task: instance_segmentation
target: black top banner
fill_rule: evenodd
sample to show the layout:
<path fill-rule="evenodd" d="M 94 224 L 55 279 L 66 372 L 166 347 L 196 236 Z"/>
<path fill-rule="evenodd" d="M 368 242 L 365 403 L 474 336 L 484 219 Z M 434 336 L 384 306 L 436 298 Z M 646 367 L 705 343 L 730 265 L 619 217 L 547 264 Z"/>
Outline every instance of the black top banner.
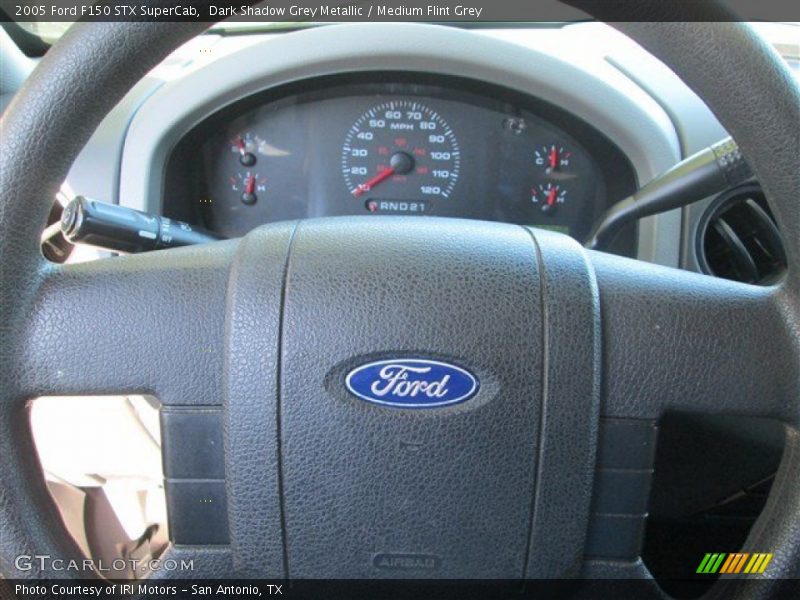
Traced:
<path fill-rule="evenodd" d="M 392 1 L 356 0 L 270 0 L 258 2 L 251 0 L 107 0 L 103 1 L 81 0 L 0 0 L 0 17 L 3 21 L 32 22 L 68 22 L 82 20 L 109 21 L 198 21 L 212 23 L 224 20 L 248 22 L 398 22 L 402 21 L 470 23 L 515 22 L 570 22 L 590 19 L 590 15 L 601 15 L 604 20 L 622 21 L 800 21 L 800 3 L 796 0 L 467 0 L 396 0 Z"/>

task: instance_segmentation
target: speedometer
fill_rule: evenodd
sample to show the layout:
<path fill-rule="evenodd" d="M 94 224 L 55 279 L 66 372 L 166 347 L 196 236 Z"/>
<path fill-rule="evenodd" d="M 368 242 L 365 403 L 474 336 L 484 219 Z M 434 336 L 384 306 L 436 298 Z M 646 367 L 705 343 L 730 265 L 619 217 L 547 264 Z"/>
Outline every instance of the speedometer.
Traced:
<path fill-rule="evenodd" d="M 460 151 L 454 131 L 441 116 L 423 104 L 412 100 L 394 100 L 375 106 L 357 119 L 346 136 L 342 150 L 342 171 L 347 188 L 354 198 L 366 198 L 366 209 L 377 212 L 380 206 L 417 206 L 414 211 L 425 212 L 432 201 L 450 198 L 458 180 L 460 164 Z M 378 201 L 412 201 L 413 205 L 388 202 L 380 203 Z"/>

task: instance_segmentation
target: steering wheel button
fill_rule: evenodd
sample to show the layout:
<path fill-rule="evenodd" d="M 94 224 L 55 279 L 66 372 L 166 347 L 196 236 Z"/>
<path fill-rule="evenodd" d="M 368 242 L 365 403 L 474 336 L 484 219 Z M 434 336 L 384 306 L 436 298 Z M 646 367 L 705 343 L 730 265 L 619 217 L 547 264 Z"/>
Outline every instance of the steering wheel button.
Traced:
<path fill-rule="evenodd" d="M 655 458 L 656 436 L 658 430 L 655 422 L 650 420 L 614 419 L 601 419 L 599 433 L 598 458 L 598 467 L 608 469 L 623 469 L 652 470 Z"/>
<path fill-rule="evenodd" d="M 162 445 L 164 476 L 168 478 L 183 479 L 223 479 L 225 475 L 224 464 L 222 411 L 205 409 L 182 409 L 162 408 L 160 417 L 162 436 Z"/>
<path fill-rule="evenodd" d="M 229 543 L 229 534 L 227 516 L 227 501 L 224 480 L 207 481 L 165 480 L 165 487 L 167 499 L 168 522 L 171 541 L 177 545 L 220 545 Z"/>

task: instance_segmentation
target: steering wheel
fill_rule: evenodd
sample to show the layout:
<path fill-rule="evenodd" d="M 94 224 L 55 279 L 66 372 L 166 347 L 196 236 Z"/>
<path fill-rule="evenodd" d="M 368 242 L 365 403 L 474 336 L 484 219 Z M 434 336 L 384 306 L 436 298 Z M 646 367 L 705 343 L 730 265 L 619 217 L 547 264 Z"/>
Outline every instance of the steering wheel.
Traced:
<path fill-rule="evenodd" d="M 193 577 L 256 576 L 275 578 L 411 576 L 537 578 L 586 576 L 584 556 L 600 431 L 608 424 L 651 423 L 668 411 L 771 417 L 786 423 L 786 449 L 772 492 L 743 550 L 775 553 L 765 577 L 797 577 L 800 551 L 800 93 L 780 58 L 743 23 L 662 23 L 615 24 L 672 68 L 709 104 L 756 171 L 787 242 L 788 274 L 776 287 L 756 287 L 594 252 L 563 235 L 511 225 L 461 220 L 353 217 L 262 226 L 239 240 L 64 266 L 49 264 L 39 252 L 39 237 L 56 191 L 91 132 L 134 83 L 180 44 L 202 31 L 204 24 L 100 23 L 76 25 L 48 52 L 3 116 L 0 161 L 0 353 L 0 569 L 6 577 L 75 577 L 39 561 L 23 571 L 15 558 L 33 554 L 81 561 L 81 553 L 64 528 L 46 489 L 27 423 L 27 402 L 39 395 L 151 393 L 172 411 L 216 412 L 223 424 L 220 522 L 204 524 L 225 529 L 225 544 L 174 545 L 168 556 L 195 559 Z M 421 358 L 459 366 L 479 383 L 476 394 L 459 404 L 416 410 L 367 403 L 347 390 L 347 375 L 366 363 Z M 734 590 L 744 598 L 772 594 L 781 582 L 748 582 Z M 191 444 L 165 432 L 164 446 Z"/>

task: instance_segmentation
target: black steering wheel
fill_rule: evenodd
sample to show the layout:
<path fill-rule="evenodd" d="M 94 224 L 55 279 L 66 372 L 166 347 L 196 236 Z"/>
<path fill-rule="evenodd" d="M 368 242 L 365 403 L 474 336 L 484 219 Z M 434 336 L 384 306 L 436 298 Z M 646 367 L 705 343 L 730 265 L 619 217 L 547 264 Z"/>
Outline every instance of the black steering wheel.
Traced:
<path fill-rule="evenodd" d="M 16 557 L 38 555 L 81 560 L 46 490 L 27 422 L 27 403 L 38 395 L 138 392 L 155 395 L 168 409 L 216 413 L 224 425 L 219 521 L 206 526 L 224 530 L 224 544 L 173 546 L 169 556 L 195 558 L 193 576 L 258 576 L 271 578 L 413 576 L 536 578 L 581 576 L 600 428 L 609 423 L 650 423 L 671 410 L 772 417 L 786 423 L 786 452 L 767 504 L 744 549 L 775 554 L 765 578 L 798 576 L 800 550 L 800 93 L 780 58 L 743 23 L 663 23 L 616 25 L 675 70 L 711 107 L 756 171 L 787 242 L 788 274 L 778 286 L 760 288 L 588 251 L 566 236 L 511 225 L 446 219 L 352 218 L 313 220 L 262 226 L 242 239 L 68 266 L 50 265 L 39 252 L 39 237 L 55 194 L 73 160 L 101 119 L 144 74 L 180 44 L 203 30 L 203 24 L 96 23 L 75 25 L 47 54 L 3 116 L 0 161 L 0 457 L 0 571 L 9 578 L 74 576 L 37 562 L 22 571 Z M 460 367 L 479 383 L 476 394 L 457 404 L 414 411 L 366 402 L 347 390 L 347 375 L 369 362 L 425 359 Z M 780 584 L 749 581 L 735 591 L 746 598 L 772 594 Z M 165 446 L 192 442 L 165 437 Z"/>

